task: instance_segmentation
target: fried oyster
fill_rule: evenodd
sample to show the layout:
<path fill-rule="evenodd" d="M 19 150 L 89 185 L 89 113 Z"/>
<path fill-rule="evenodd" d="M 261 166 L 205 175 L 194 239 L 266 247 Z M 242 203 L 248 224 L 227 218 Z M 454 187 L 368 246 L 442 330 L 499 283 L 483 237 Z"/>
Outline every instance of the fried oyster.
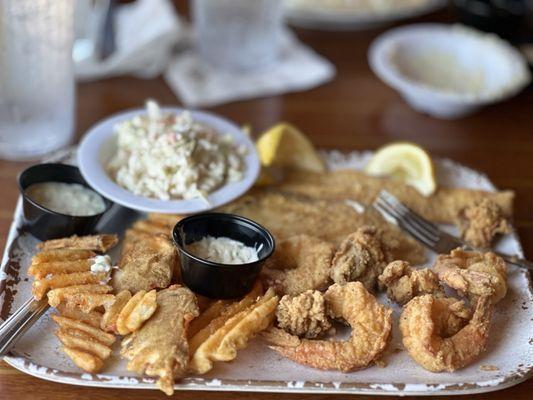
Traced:
<path fill-rule="evenodd" d="M 380 275 L 390 258 L 389 251 L 384 242 L 379 231 L 373 227 L 367 227 L 360 228 L 346 238 L 340 245 L 333 259 L 330 275 L 335 283 L 346 284 L 347 282 L 358 281 L 362 282 L 367 290 L 373 291 L 376 285 L 378 276 Z"/>
<path fill-rule="evenodd" d="M 321 336 L 327 332 L 331 327 L 331 322 L 327 312 L 325 300 L 322 293 L 316 290 L 308 290 L 296 296 L 292 297 L 288 295 L 283 296 L 278 305 L 276 314 L 278 326 L 293 335 L 313 339 Z"/>
<path fill-rule="evenodd" d="M 432 269 L 415 269 L 406 261 L 397 260 L 388 264 L 378 278 L 380 286 L 386 289 L 388 298 L 399 304 L 403 305 L 410 301 L 414 297 L 425 294 L 445 295 L 437 275 Z"/>
<path fill-rule="evenodd" d="M 509 233 L 511 229 L 509 224 L 502 210 L 499 205 L 489 199 L 485 198 L 480 201 L 469 206 L 460 211 L 457 218 L 457 224 L 461 232 L 462 238 L 471 245 L 476 248 L 490 248 L 492 240 L 496 235 Z"/>

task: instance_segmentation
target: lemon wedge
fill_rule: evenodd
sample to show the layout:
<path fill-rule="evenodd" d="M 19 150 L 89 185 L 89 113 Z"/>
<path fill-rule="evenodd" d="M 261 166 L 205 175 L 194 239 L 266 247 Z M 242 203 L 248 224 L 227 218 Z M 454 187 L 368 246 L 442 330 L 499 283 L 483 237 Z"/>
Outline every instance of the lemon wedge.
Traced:
<path fill-rule="evenodd" d="M 286 167 L 317 172 L 324 172 L 326 169 L 325 163 L 305 135 L 292 125 L 285 123 L 279 123 L 262 134 L 257 141 L 256 145 L 262 165 L 265 167 Z"/>
<path fill-rule="evenodd" d="M 434 171 L 434 166 L 430 156 L 425 150 L 416 144 L 405 142 L 395 142 L 378 149 L 367 165 L 365 169 L 368 174 L 376 176 L 387 176 L 412 186 L 425 196 L 431 195 L 437 188 Z"/>

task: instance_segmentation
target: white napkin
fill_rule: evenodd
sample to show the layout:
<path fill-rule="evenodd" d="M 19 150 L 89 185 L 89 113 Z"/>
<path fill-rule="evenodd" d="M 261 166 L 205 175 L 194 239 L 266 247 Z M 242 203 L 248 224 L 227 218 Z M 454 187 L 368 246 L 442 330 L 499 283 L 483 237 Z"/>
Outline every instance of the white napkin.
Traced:
<path fill-rule="evenodd" d="M 170 63 L 164 74 L 166 81 L 175 93 L 187 107 L 206 107 L 228 102 L 309 89 L 331 80 L 335 75 L 335 67 L 308 47 L 300 43 L 291 32 L 287 31 L 283 34 L 281 57 L 272 66 L 256 72 L 230 72 L 213 68 L 202 61 L 194 50 L 188 50 L 174 57 Z"/>
<path fill-rule="evenodd" d="M 107 59 L 102 61 L 92 58 L 83 60 L 75 64 L 76 77 L 80 80 L 92 80 L 119 75 L 130 74 L 145 78 L 151 78 L 160 74 L 168 64 L 173 47 L 180 41 L 187 37 L 186 29 L 178 17 L 170 0 L 138 0 L 133 3 L 118 6 L 114 17 L 116 49 Z"/>

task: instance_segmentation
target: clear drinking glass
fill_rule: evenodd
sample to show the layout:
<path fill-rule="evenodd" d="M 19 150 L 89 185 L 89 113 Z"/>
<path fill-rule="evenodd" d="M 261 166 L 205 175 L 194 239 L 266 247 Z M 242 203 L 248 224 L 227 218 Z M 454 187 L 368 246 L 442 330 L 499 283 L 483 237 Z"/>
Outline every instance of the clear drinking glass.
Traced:
<path fill-rule="evenodd" d="M 74 0 L 1 0 L 0 5 L 0 157 L 10 159 L 28 159 L 35 158 L 57 149 L 69 143 L 73 136 L 74 124 L 75 86 L 72 56 Z"/>
<path fill-rule="evenodd" d="M 282 13 L 281 0 L 191 0 L 198 49 L 200 56 L 214 66 L 229 69 L 247 70 L 265 66 L 275 61 L 279 54 L 282 23 Z"/>

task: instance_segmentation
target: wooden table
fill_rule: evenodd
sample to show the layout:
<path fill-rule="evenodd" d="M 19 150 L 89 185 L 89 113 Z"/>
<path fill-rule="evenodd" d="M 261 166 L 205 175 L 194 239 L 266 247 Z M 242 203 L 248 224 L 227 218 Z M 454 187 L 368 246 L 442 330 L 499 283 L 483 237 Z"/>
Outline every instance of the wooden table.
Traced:
<path fill-rule="evenodd" d="M 513 189 L 517 193 L 515 223 L 527 256 L 533 258 L 533 143 L 533 91 L 531 87 L 510 101 L 486 108 L 473 116 L 454 121 L 437 120 L 418 113 L 409 108 L 399 95 L 376 78 L 367 65 L 366 56 L 368 45 L 382 30 L 365 32 L 337 33 L 298 31 L 300 39 L 333 62 L 338 70 L 336 78 L 330 83 L 309 91 L 228 104 L 210 109 L 240 124 L 251 124 L 256 134 L 281 120 L 289 121 L 303 130 L 318 147 L 347 150 L 360 149 L 372 149 L 394 140 L 405 140 L 417 142 L 429 150 L 433 155 L 451 158 L 487 174 L 499 188 Z M 81 136 L 92 124 L 113 113 L 127 108 L 138 107 L 150 96 L 163 104 L 178 105 L 178 101 L 162 79 L 144 80 L 124 77 L 79 85 L 77 113 L 77 137 Z M 154 391 L 95 389 L 57 384 L 30 377 L 0 362 L 0 399 L 103 400 L 123 398 L 136 399 L 165 398 L 164 394 Z M 29 163 L 0 162 L 0 248 L 3 248 L 18 194 L 16 174 Z M 174 397 L 182 399 L 277 399 L 323 399 L 326 395 L 304 395 L 208 392 L 177 392 Z M 530 399 L 533 388 L 532 379 L 507 390 L 476 396 L 487 399 Z M 452 17 L 446 12 L 426 17 L 425 20 L 448 20 Z M 369 396 L 337 396 L 338 399 L 359 398 L 377 398 Z"/>

